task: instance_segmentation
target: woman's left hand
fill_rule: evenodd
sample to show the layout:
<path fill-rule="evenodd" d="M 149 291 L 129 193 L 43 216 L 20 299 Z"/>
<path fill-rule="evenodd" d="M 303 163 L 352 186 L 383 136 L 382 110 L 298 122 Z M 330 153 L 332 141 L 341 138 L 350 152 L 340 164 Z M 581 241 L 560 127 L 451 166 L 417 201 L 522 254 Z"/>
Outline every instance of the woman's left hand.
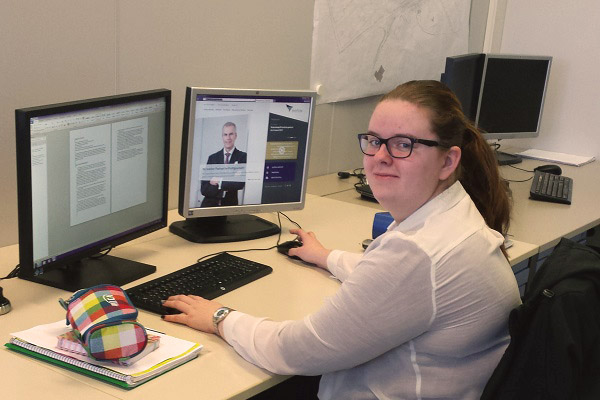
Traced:
<path fill-rule="evenodd" d="M 173 308 L 182 312 L 180 314 L 164 315 L 163 320 L 183 324 L 198 330 L 209 333 L 216 333 L 213 324 L 212 319 L 213 315 L 218 308 L 223 307 L 220 303 L 202 298 L 203 297 L 192 295 L 176 295 L 168 298 L 163 304 L 163 306 Z"/>

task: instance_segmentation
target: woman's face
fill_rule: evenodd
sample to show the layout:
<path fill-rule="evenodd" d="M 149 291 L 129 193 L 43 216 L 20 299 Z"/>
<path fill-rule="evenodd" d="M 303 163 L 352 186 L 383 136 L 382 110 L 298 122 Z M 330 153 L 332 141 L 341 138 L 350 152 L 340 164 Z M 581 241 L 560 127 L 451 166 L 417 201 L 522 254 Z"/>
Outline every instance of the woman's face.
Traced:
<path fill-rule="evenodd" d="M 430 147 L 415 142 L 410 157 L 400 159 L 391 157 L 385 145 L 381 146 L 378 152 L 373 156 L 364 155 L 363 162 L 368 182 L 378 202 L 391 213 L 395 220 L 399 222 L 406 218 L 428 201 L 450 186 L 449 178 L 460 161 L 460 149 L 454 147 L 450 150 L 440 147 Z M 400 134 L 415 138 L 440 141 L 438 137 L 431 131 L 428 112 L 424 109 L 402 100 L 387 100 L 378 104 L 371 117 L 368 131 L 384 139 Z"/>

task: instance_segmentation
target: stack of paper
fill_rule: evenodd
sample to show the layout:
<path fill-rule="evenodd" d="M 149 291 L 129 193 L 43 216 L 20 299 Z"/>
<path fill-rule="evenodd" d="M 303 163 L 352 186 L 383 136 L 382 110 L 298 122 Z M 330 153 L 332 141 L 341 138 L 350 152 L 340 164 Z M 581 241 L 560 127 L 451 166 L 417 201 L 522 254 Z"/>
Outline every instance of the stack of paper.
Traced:
<path fill-rule="evenodd" d="M 525 158 L 530 158 L 539 160 L 552 162 L 564 164 L 568 165 L 579 166 L 589 163 L 595 160 L 595 157 L 591 156 L 581 156 L 555 152 L 533 149 L 530 149 L 515 153 Z"/>
<path fill-rule="evenodd" d="M 57 338 L 71 329 L 62 320 L 55 323 L 37 326 L 21 332 L 12 333 L 10 341 L 4 345 L 12 350 L 88 375 L 125 388 L 132 388 L 197 357 L 202 347 L 200 344 L 172 337 L 152 330 L 154 335 L 160 336 L 160 346 L 132 365 L 126 366 L 118 365 L 111 362 L 102 362 L 93 360 L 88 357 L 57 348 Z"/>

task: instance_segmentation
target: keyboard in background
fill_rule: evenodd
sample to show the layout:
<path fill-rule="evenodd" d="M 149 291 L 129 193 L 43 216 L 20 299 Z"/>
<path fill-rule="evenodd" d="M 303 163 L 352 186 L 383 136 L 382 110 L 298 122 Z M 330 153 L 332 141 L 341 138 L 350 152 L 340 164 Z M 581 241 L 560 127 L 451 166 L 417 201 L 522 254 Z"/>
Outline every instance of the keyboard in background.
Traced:
<path fill-rule="evenodd" d="M 356 191 L 360 194 L 362 198 L 373 201 L 377 201 L 375 198 L 369 185 L 365 183 L 359 183 L 361 184 L 356 184 L 355 187 Z"/>
<path fill-rule="evenodd" d="M 210 300 L 267 275 L 272 272 L 272 267 L 226 253 L 222 253 L 174 272 L 125 290 L 135 306 L 142 309 L 159 314 L 177 313 L 177 311 L 163 307 L 161 301 L 172 295 L 183 294 L 200 296 Z"/>
<path fill-rule="evenodd" d="M 540 171 L 535 171 L 530 190 L 530 198 L 536 200 L 560 203 L 567 204 L 571 204 L 573 182 L 572 178 Z"/>

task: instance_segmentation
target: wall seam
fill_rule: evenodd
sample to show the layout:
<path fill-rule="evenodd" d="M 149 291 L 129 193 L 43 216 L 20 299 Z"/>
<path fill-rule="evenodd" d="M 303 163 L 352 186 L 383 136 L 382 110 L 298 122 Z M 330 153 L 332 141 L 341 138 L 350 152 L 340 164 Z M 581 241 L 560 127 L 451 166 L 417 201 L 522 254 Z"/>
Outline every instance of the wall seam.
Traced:
<path fill-rule="evenodd" d="M 115 94 L 119 94 L 119 74 L 118 70 L 119 62 L 119 23 L 118 0 L 114 0 L 114 21 L 115 25 L 114 30 L 114 62 L 115 86 L 114 88 Z"/>
<path fill-rule="evenodd" d="M 331 173 L 331 165 L 333 156 L 334 146 L 334 142 L 333 144 L 334 138 L 334 123 L 335 117 L 336 103 L 332 103 L 332 110 L 330 123 L 329 134 L 329 144 L 328 148 L 329 148 L 327 163 L 327 173 Z"/>

